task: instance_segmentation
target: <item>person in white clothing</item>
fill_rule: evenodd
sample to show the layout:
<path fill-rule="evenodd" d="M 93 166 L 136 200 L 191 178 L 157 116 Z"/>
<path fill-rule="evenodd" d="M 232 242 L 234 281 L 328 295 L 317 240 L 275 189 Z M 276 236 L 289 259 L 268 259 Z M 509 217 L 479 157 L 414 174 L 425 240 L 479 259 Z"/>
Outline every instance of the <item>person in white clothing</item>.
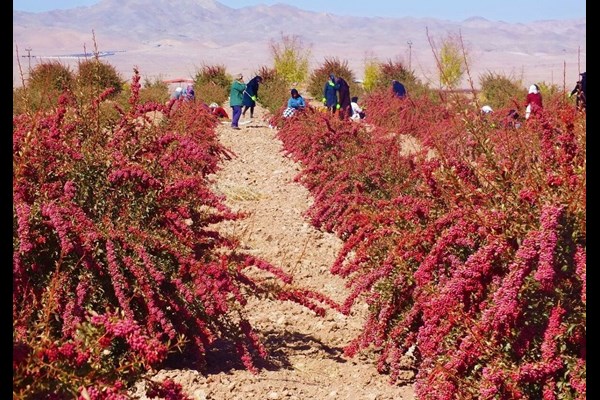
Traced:
<path fill-rule="evenodd" d="M 171 98 L 176 100 L 181 98 L 182 97 L 182 93 L 183 91 L 182 87 L 177 87 Z"/>
<path fill-rule="evenodd" d="M 365 117 L 365 113 L 362 108 L 358 105 L 358 96 L 357 98 L 356 96 L 351 98 L 352 117 L 349 117 L 353 120 L 357 120 L 364 119 Z"/>

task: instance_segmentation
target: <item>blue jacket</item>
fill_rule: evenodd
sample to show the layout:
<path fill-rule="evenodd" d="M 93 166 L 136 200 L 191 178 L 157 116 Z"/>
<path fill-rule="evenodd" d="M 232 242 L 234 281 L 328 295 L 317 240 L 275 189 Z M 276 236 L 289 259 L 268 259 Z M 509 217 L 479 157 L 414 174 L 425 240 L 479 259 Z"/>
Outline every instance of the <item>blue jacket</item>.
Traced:
<path fill-rule="evenodd" d="M 326 100 L 325 106 L 331 107 L 336 105 L 338 101 L 337 96 L 337 92 L 341 86 L 332 79 L 329 79 L 325 84 L 323 92 L 323 96 Z"/>
<path fill-rule="evenodd" d="M 300 109 L 305 108 L 305 102 L 302 96 L 299 96 L 295 98 L 294 97 L 290 97 L 288 101 L 287 107 L 296 109 Z"/>
<path fill-rule="evenodd" d="M 398 81 L 394 81 L 392 87 L 395 94 L 397 96 L 402 98 L 406 96 L 406 90 L 403 84 Z"/>

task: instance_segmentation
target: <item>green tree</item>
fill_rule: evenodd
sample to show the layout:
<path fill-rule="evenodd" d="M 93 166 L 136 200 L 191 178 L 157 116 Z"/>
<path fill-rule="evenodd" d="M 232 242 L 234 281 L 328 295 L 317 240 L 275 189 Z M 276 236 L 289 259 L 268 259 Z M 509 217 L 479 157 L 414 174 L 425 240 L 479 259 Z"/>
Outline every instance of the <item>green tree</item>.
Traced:
<path fill-rule="evenodd" d="M 449 33 L 446 37 L 442 39 L 442 44 L 438 53 L 434 42 L 427 32 L 429 42 L 433 50 L 438 69 L 440 87 L 448 89 L 456 89 L 461 82 L 467 69 L 468 55 L 463 44 L 462 38 L 460 34 L 453 34 Z"/>
<path fill-rule="evenodd" d="M 270 44 L 271 53 L 273 57 L 274 67 L 279 76 L 283 77 L 287 83 L 303 83 L 308 75 L 309 63 L 311 52 L 310 48 L 306 47 L 303 43 L 300 37 L 295 35 L 291 36 L 281 34 L 281 41 L 272 40 Z"/>
<path fill-rule="evenodd" d="M 363 86 L 365 91 L 369 92 L 374 89 L 377 85 L 380 78 L 381 71 L 380 70 L 380 64 L 374 57 L 369 59 L 365 60 L 364 67 L 364 75 Z"/>
<path fill-rule="evenodd" d="M 465 65 L 461 48 L 460 43 L 454 35 L 450 35 L 443 41 L 440 53 L 440 62 L 441 66 L 440 73 L 440 81 L 441 85 L 450 89 L 453 89 L 457 87 L 462 79 L 465 71 Z"/>

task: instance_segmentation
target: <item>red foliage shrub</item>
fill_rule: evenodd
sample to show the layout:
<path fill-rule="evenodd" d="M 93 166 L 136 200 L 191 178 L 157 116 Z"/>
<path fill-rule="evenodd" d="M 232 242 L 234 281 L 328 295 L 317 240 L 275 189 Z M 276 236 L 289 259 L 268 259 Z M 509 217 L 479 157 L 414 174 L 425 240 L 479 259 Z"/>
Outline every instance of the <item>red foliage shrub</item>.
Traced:
<path fill-rule="evenodd" d="M 305 167 L 297 178 L 311 190 L 316 200 L 307 213 L 315 225 L 335 232 L 346 241 L 331 271 L 346 277 L 353 291 L 344 304 L 346 312 L 360 296 L 369 304 L 370 313 L 362 332 L 345 351 L 349 356 L 372 346 L 380 351 L 379 370 L 388 372 L 392 382 L 398 380 L 401 356 L 414 345 L 418 366 L 416 388 L 419 398 L 585 398 L 586 301 L 585 292 L 586 248 L 585 213 L 585 119 L 572 106 L 549 100 L 541 117 L 517 127 L 506 125 L 502 110 L 485 117 L 459 97 L 449 104 L 435 104 L 426 98 L 394 99 L 386 93 L 375 93 L 367 99 L 369 125 L 334 120 L 320 113 L 307 113 L 281 127 L 279 135 L 287 151 Z"/>
<path fill-rule="evenodd" d="M 117 398 L 145 371 L 165 364 L 168 353 L 177 352 L 203 368 L 206 350 L 217 338 L 235 342 L 246 368 L 256 372 L 255 363 L 267 355 L 243 312 L 248 296 L 260 294 L 298 302 L 322 314 L 319 304 L 328 304 L 325 297 L 290 286 L 292 279 L 277 267 L 236 250 L 236 239 L 221 236 L 210 227 L 217 222 L 245 217 L 224 206 L 223 199 L 210 191 L 208 178 L 231 153 L 218 142 L 214 129 L 217 122 L 208 111 L 192 102 L 139 103 L 139 75 L 135 72 L 128 109 L 115 106 L 120 118 L 114 127 L 102 126 L 99 108 L 108 93 L 103 93 L 84 108 L 68 93 L 61 97 L 56 112 L 16 115 L 13 121 L 13 309 L 14 349 L 13 392 L 18 398 L 65 397 L 80 395 L 95 398 L 111 392 Z M 275 283 L 264 284 L 245 273 L 253 267 L 279 278 Z"/>

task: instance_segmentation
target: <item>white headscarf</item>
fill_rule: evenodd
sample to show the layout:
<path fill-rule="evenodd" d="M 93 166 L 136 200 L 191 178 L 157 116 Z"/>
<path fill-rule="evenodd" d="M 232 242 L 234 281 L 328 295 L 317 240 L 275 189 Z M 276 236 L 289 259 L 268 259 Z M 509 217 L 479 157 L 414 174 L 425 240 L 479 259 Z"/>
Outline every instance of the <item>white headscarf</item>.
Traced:
<path fill-rule="evenodd" d="M 529 93 L 532 94 L 536 94 L 538 93 L 538 89 L 536 85 L 534 84 L 532 84 L 529 88 Z"/>

